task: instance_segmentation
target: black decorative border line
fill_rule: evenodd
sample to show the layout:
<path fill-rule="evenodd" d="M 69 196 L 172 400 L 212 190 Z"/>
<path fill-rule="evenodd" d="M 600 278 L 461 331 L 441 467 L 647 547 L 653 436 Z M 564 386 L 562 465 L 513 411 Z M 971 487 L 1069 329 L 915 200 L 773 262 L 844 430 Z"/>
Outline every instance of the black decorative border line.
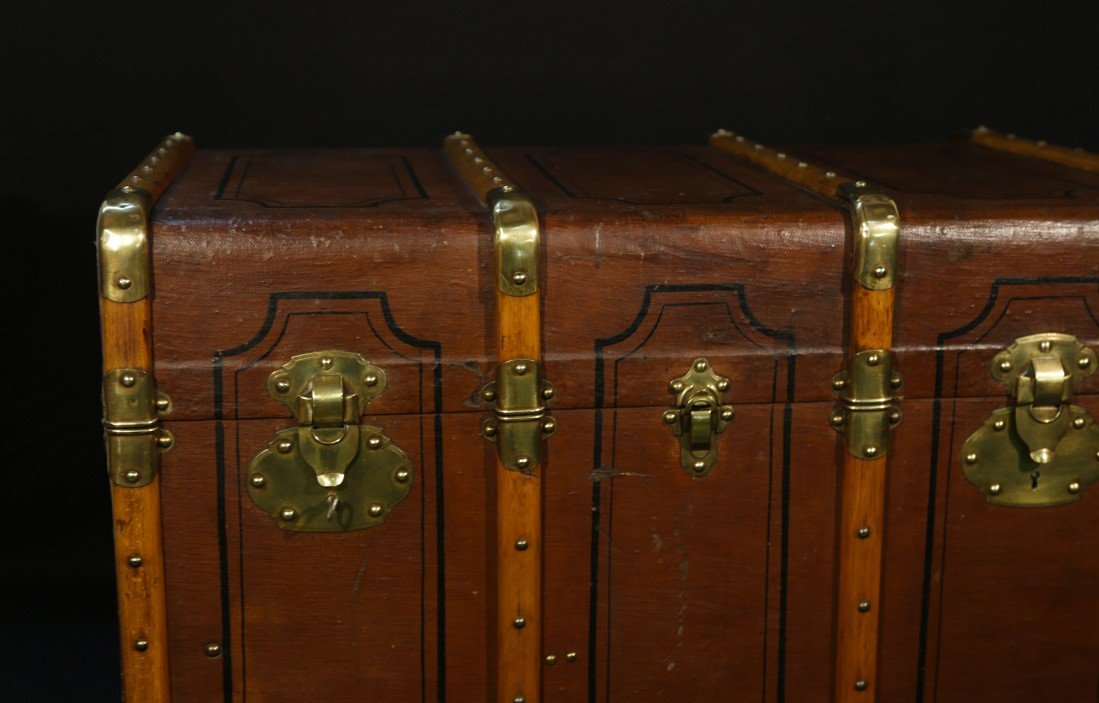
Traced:
<path fill-rule="evenodd" d="M 1000 289 L 1005 286 L 1087 284 L 1099 284 L 1099 277 L 1036 277 L 1032 278 L 996 278 L 992 283 L 985 307 L 969 322 L 957 328 L 938 334 L 936 344 L 935 390 L 932 408 L 932 428 L 927 516 L 925 539 L 925 559 L 922 589 L 917 668 L 916 703 L 923 703 L 925 697 L 928 633 L 930 613 L 931 581 L 935 540 L 935 519 L 940 447 L 940 435 L 945 367 L 945 353 L 944 344 L 951 339 L 962 336 L 975 329 L 992 313 L 1000 294 Z M 936 689 L 938 680 L 937 666 L 940 647 L 936 647 Z M 1051 295 L 1032 299 L 1054 299 L 1060 297 Z M 941 627 L 937 634 L 941 637 Z"/>
<path fill-rule="evenodd" d="M 795 339 L 792 333 L 772 329 L 762 324 L 748 306 L 743 284 L 651 284 L 646 286 L 641 308 L 629 326 L 619 334 L 595 340 L 594 430 L 593 469 L 603 466 L 603 409 L 605 405 L 605 348 L 626 340 L 638 330 L 648 314 L 655 293 L 730 292 L 737 294 L 741 312 L 752 328 L 763 335 L 785 342 L 789 350 L 785 358 L 787 363 L 786 396 L 783 412 L 782 492 L 781 497 L 782 525 L 779 617 L 778 702 L 784 701 L 785 689 L 786 601 L 787 595 L 790 452 L 792 413 L 795 394 Z M 599 532 L 601 517 L 602 481 L 594 481 L 592 485 L 592 527 L 591 531 L 588 652 L 588 702 L 596 702 L 596 662 L 598 610 Z M 767 661 L 766 633 L 764 639 L 764 669 Z M 607 684 L 609 688 L 610 668 L 607 664 Z M 617 395 L 617 368 L 615 369 L 615 383 Z"/>
<path fill-rule="evenodd" d="M 409 196 L 394 165 L 389 163 L 395 182 L 401 190 L 402 196 L 386 198 L 355 204 L 325 204 L 291 205 L 254 199 L 240 196 L 240 190 L 251 164 L 253 155 L 244 155 L 244 165 L 234 193 L 226 197 L 225 192 L 234 172 L 240 155 L 233 155 L 229 160 L 224 173 L 213 196 L 214 200 L 250 202 L 265 208 L 278 209 L 309 209 L 314 208 L 337 209 L 352 209 L 373 208 L 389 202 L 409 200 L 426 200 L 430 198 L 413 169 L 407 157 L 400 155 L 392 156 L 402 163 L 418 193 L 418 196 Z M 391 155 L 368 153 L 364 156 L 383 157 Z"/>
<path fill-rule="evenodd" d="M 321 291 L 317 292 L 274 292 L 269 297 L 266 317 L 258 332 L 247 342 L 232 348 L 214 352 L 212 368 L 215 412 L 215 433 L 220 593 L 221 603 L 223 699 L 226 703 L 233 701 L 231 627 L 228 540 L 226 517 L 223 375 L 223 359 L 241 354 L 253 348 L 267 337 L 274 325 L 280 300 L 378 300 L 387 327 L 397 339 L 411 347 L 431 350 L 434 360 L 432 366 L 435 481 L 437 570 L 436 579 L 437 601 L 437 701 L 445 703 L 445 623 L 445 521 L 443 487 L 442 416 L 442 351 L 440 342 L 421 339 L 407 333 L 394 320 L 385 291 Z M 421 698 L 426 701 L 424 614 L 421 606 Z M 365 313 L 334 310 L 320 310 L 298 313 L 288 313 L 287 318 L 294 315 L 359 314 Z M 243 535 L 240 539 L 241 602 L 242 612 L 244 605 L 243 580 Z M 371 329 L 382 343 L 388 345 L 367 318 Z M 285 324 L 272 347 L 276 347 L 286 329 Z M 421 553 L 421 574 L 426 563 Z M 238 502 L 238 511 L 243 508 Z"/>
<path fill-rule="evenodd" d="M 577 194 L 551 172 L 556 168 L 542 162 L 548 156 L 552 154 L 537 154 L 526 153 L 524 157 L 565 195 L 571 199 L 601 200 L 639 205 L 707 205 L 726 204 L 737 198 L 758 196 L 762 193 L 711 165 L 686 152 L 674 152 L 679 156 L 710 172 L 710 174 L 742 188 L 745 192 L 734 193 L 719 200 L 684 201 L 662 201 L 650 200 L 642 201 L 623 198 L 592 196 L 586 193 Z M 574 183 L 574 187 L 580 188 Z"/>

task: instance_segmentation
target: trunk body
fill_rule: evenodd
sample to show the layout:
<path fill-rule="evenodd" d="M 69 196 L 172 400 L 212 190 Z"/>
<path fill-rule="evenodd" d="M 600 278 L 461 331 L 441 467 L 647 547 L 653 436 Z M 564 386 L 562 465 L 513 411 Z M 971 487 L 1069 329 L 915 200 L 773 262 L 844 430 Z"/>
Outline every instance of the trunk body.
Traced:
<path fill-rule="evenodd" d="M 872 184 L 895 200 L 903 222 L 889 325 L 896 368 L 904 374 L 902 420 L 878 463 L 853 458 L 828 422 L 837 401 L 830 383 L 852 350 L 858 284 L 849 264 L 852 221 L 844 205 L 713 147 L 487 149 L 487 157 L 532 199 L 540 216 L 537 304 L 518 317 L 532 322 L 525 341 L 504 334 L 509 307 L 496 282 L 492 218 L 442 150 L 197 151 L 152 212 L 152 349 L 157 387 L 173 400 L 164 424 L 175 438 L 158 471 L 171 700 L 335 700 L 366 695 L 378 700 L 575 702 L 723 700 L 810 702 L 846 698 L 844 556 L 861 547 L 848 494 L 860 465 L 877 465 L 880 565 L 864 577 L 881 581 L 868 617 L 872 660 L 866 701 L 1094 701 L 1099 662 L 1099 611 L 1092 597 L 1099 567 L 1099 495 L 1053 507 L 1023 509 L 994 505 L 966 478 L 963 444 L 1009 397 L 988 370 L 994 356 L 1022 336 L 1056 331 L 1099 346 L 1099 175 L 968 142 L 864 148 L 793 146 L 797 157 Z M 268 378 L 297 355 L 324 350 L 355 352 L 385 373 L 385 390 L 365 406 L 362 419 L 403 451 L 411 466 L 411 491 L 374 527 L 349 531 L 288 531 L 250 496 L 253 459 L 296 419 L 269 391 Z M 480 430 L 490 410 L 479 393 L 509 358 L 537 358 L 538 347 L 557 431 L 544 445 L 535 493 L 524 496 L 523 474 L 505 470 Z M 681 442 L 662 417 L 677 401 L 668 386 L 700 361 L 728 384 L 720 399 L 736 412 L 713 441 L 717 458 L 701 475 L 684 464 Z M 526 555 L 542 565 L 534 590 L 511 591 L 498 575 L 524 572 L 508 535 L 538 530 Z M 513 657 L 502 603 L 513 597 L 527 620 Z M 1099 414 L 1095 379 L 1077 387 L 1073 403 Z"/>

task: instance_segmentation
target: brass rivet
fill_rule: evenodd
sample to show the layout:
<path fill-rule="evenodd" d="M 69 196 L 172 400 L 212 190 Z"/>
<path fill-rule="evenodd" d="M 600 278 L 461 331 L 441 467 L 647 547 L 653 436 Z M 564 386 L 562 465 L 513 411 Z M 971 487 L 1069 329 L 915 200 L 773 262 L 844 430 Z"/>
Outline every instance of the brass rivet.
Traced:
<path fill-rule="evenodd" d="M 830 418 L 830 424 L 835 427 L 839 427 L 843 425 L 844 421 L 844 416 L 841 411 L 836 413 L 832 414 Z"/>
<path fill-rule="evenodd" d="M 143 564 L 143 558 L 139 555 L 133 555 L 127 558 L 127 565 L 134 569 L 141 567 Z"/>
<path fill-rule="evenodd" d="M 134 192 L 135 190 L 132 186 L 126 185 L 127 186 L 122 186 L 121 191 L 128 194 Z"/>
<path fill-rule="evenodd" d="M 280 512 L 280 517 L 283 521 L 288 522 L 293 522 L 297 517 L 297 512 L 292 508 L 286 507 L 288 508 L 283 508 Z"/>
<path fill-rule="evenodd" d="M 1083 429 L 1086 423 L 1085 418 L 1079 417 L 1073 420 L 1073 427 L 1077 429 Z"/>
<path fill-rule="evenodd" d="M 383 507 L 379 504 L 376 503 L 369 506 L 369 514 L 373 517 L 378 517 L 382 515 L 383 511 Z"/>
<path fill-rule="evenodd" d="M 322 369 L 327 370 L 331 369 L 333 362 L 333 358 L 325 356 L 327 357 L 323 357 L 318 361 Z"/>
<path fill-rule="evenodd" d="M 287 379 L 283 378 L 278 380 L 275 384 L 275 388 L 278 392 L 283 393 L 288 392 L 291 387 L 291 382 Z"/>
<path fill-rule="evenodd" d="M 555 392 L 552 387 L 547 387 L 542 390 L 542 394 L 545 399 L 550 399 L 554 397 Z"/>
<path fill-rule="evenodd" d="M 705 371 L 708 367 L 707 361 L 701 359 L 695 362 L 695 370 L 699 372 Z"/>
<path fill-rule="evenodd" d="M 872 353 L 866 357 L 866 361 L 867 365 L 871 366 L 875 366 L 879 364 L 881 360 L 880 355 L 876 353 Z"/>
<path fill-rule="evenodd" d="M 898 375 L 894 375 L 890 380 L 890 384 L 893 389 L 899 389 L 903 383 L 903 379 Z"/>
<path fill-rule="evenodd" d="M 381 438 L 376 436 L 371 436 L 367 441 L 368 447 L 371 449 L 378 449 L 382 444 Z"/>
<path fill-rule="evenodd" d="M 511 703 L 526 703 L 526 698 L 522 695 L 518 695 L 513 698 L 513 702 Z"/>
<path fill-rule="evenodd" d="M 555 430 L 556 426 L 555 420 L 551 418 L 546 418 L 542 424 L 542 428 L 544 432 L 552 432 Z"/>
<path fill-rule="evenodd" d="M 165 450 L 172 447 L 174 440 L 172 436 L 168 434 L 160 434 L 157 438 L 156 442 L 158 447 L 163 450 Z"/>
<path fill-rule="evenodd" d="M 825 173 L 825 177 L 830 178 L 835 178 L 837 174 L 833 171 L 826 171 Z"/>
<path fill-rule="evenodd" d="M 988 489 L 988 492 L 992 495 L 999 495 L 1002 490 L 1001 484 L 991 484 Z"/>
<path fill-rule="evenodd" d="M 860 679 L 855 682 L 854 687 L 856 691 L 863 691 L 867 689 L 868 685 L 865 680 Z"/>
<path fill-rule="evenodd" d="M 158 398 L 156 402 L 156 409 L 161 412 L 165 412 L 169 410 L 171 406 L 170 401 L 166 398 Z"/>
<path fill-rule="evenodd" d="M 883 265 L 879 265 L 873 269 L 872 273 L 874 277 L 880 279 L 886 277 L 888 273 L 888 269 Z"/>
<path fill-rule="evenodd" d="M 395 480 L 400 483 L 407 483 L 410 477 L 410 472 L 406 469 L 399 469 L 395 474 Z"/>
<path fill-rule="evenodd" d="M 124 477 L 127 482 L 132 483 L 137 483 L 141 477 L 140 473 L 136 470 L 130 470 L 125 473 Z"/>
<path fill-rule="evenodd" d="M 378 381 L 378 376 L 372 373 L 366 375 L 363 380 L 364 384 L 371 387 L 377 385 Z"/>
<path fill-rule="evenodd" d="M 132 280 L 129 276 L 122 275 L 117 278 L 116 283 L 118 287 L 124 290 L 129 289 L 132 285 Z"/>
<path fill-rule="evenodd" d="M 526 621 L 524 617 L 520 616 L 513 619 L 513 625 L 515 629 L 522 629 L 526 626 Z"/>
<path fill-rule="evenodd" d="M 869 537 L 871 533 L 870 527 L 863 526 L 858 529 L 856 535 L 861 539 L 865 539 Z"/>
<path fill-rule="evenodd" d="M 265 476 L 257 473 L 252 475 L 250 479 L 251 485 L 256 488 L 263 488 L 266 486 L 267 480 Z"/>
<path fill-rule="evenodd" d="M 867 187 L 867 183 L 865 181 L 859 180 L 854 183 L 855 188 L 863 188 Z"/>
<path fill-rule="evenodd" d="M 547 666 L 555 666 L 557 659 L 556 655 L 550 654 L 545 656 L 545 662 Z"/>
<path fill-rule="evenodd" d="M 133 646 L 135 650 L 139 652 L 144 652 L 148 650 L 149 644 L 148 640 L 143 637 L 136 639 Z"/>
<path fill-rule="evenodd" d="M 662 420 L 667 424 L 673 424 L 678 420 L 678 415 L 676 411 L 672 410 L 669 410 L 664 412 Z"/>
<path fill-rule="evenodd" d="M 869 612 L 871 605 L 869 601 L 862 601 L 858 604 L 857 608 L 859 612 L 864 613 Z"/>
<path fill-rule="evenodd" d="M 733 418 L 734 414 L 734 410 L 731 408 L 726 408 L 722 410 L 721 417 L 723 421 L 729 421 Z"/>
<path fill-rule="evenodd" d="M 786 158 L 786 154 L 782 152 L 777 152 L 775 156 L 779 159 L 784 159 Z"/>
<path fill-rule="evenodd" d="M 281 453 L 289 453 L 293 449 L 293 445 L 292 441 L 288 440 L 281 440 L 277 446 L 277 450 Z"/>
<path fill-rule="evenodd" d="M 1012 368 L 1012 363 L 1008 360 L 1003 360 L 999 362 L 999 369 L 1003 372 L 1009 372 Z"/>
<path fill-rule="evenodd" d="M 520 362 L 514 365 L 513 370 L 516 375 L 524 375 L 529 369 L 528 364 Z"/>
<path fill-rule="evenodd" d="M 221 653 L 222 649 L 220 644 L 216 643 L 210 643 L 205 646 L 204 651 L 206 656 L 210 658 L 217 658 Z"/>
<path fill-rule="evenodd" d="M 1003 420 L 997 420 L 993 422 L 993 429 L 996 431 L 1003 431 L 1006 427 L 1006 422 Z"/>
<path fill-rule="evenodd" d="M 567 662 L 572 663 L 577 660 L 578 656 L 576 652 L 568 652 L 565 656 Z"/>
<path fill-rule="evenodd" d="M 832 388 L 837 391 L 843 390 L 846 386 L 845 380 L 841 378 L 837 378 L 832 381 Z"/>
<path fill-rule="evenodd" d="M 498 428 L 495 424 L 485 424 L 482 428 L 482 432 L 484 436 L 489 437 L 495 436 Z"/>
<path fill-rule="evenodd" d="M 693 467 L 694 472 L 703 472 L 706 467 L 705 461 L 699 460 L 694 462 Z"/>
<path fill-rule="evenodd" d="M 902 418 L 900 411 L 896 410 L 892 410 L 889 414 L 889 418 L 890 422 L 895 424 L 899 423 Z"/>
<path fill-rule="evenodd" d="M 522 469 L 528 467 L 531 462 L 530 458 L 524 455 L 521 455 L 515 458 L 515 464 L 518 468 Z"/>
<path fill-rule="evenodd" d="M 965 457 L 965 462 L 971 465 L 977 463 L 979 458 L 977 453 L 968 453 Z"/>
<path fill-rule="evenodd" d="M 718 390 L 723 392 L 728 390 L 730 385 L 728 379 L 722 379 L 717 382 L 717 386 Z"/>
<path fill-rule="evenodd" d="M 1076 494 L 1080 492 L 1081 488 L 1081 483 L 1074 481 L 1068 484 L 1068 492 L 1072 494 Z"/>
<path fill-rule="evenodd" d="M 524 538 L 516 539 L 515 546 L 516 551 L 526 551 L 529 546 L 528 540 Z"/>
<path fill-rule="evenodd" d="M 522 271 L 517 271 L 512 274 L 511 278 L 512 282 L 518 285 L 522 285 L 527 279 L 527 274 Z"/>
<path fill-rule="evenodd" d="M 797 165 L 799 169 L 800 168 L 805 168 L 809 167 L 807 163 L 803 161 L 799 161 Z"/>
<path fill-rule="evenodd" d="M 1047 352 L 1051 350 L 1052 346 L 1052 342 L 1048 340 L 1044 340 L 1040 342 L 1039 347 L 1040 351 Z"/>
<path fill-rule="evenodd" d="M 872 457 L 876 456 L 879 452 L 879 448 L 875 446 L 868 446 L 864 448 L 864 454 L 868 457 Z"/>
<path fill-rule="evenodd" d="M 133 387 L 136 383 L 136 377 L 134 374 L 126 372 L 120 376 L 119 383 L 124 387 L 128 388 Z"/>
<path fill-rule="evenodd" d="M 1091 363 L 1091 358 L 1088 356 L 1083 356 L 1079 358 L 1077 363 L 1079 368 L 1084 369 L 1090 367 Z"/>
<path fill-rule="evenodd" d="M 495 392 L 491 389 L 484 389 L 482 392 L 482 397 L 485 401 L 490 402 L 494 400 L 496 396 Z"/>
<path fill-rule="evenodd" d="M 671 390 L 675 392 L 679 392 L 683 390 L 684 386 L 683 381 L 673 381 L 670 385 Z"/>

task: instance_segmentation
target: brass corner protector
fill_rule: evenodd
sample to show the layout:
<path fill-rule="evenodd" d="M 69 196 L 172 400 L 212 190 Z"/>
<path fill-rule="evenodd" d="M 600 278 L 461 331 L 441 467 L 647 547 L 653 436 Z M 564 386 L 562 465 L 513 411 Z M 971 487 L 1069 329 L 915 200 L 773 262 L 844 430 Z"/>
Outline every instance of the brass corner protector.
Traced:
<path fill-rule="evenodd" d="M 900 231 L 900 216 L 895 202 L 888 196 L 868 189 L 865 182 L 856 181 L 841 184 L 836 192 L 849 203 L 854 233 L 854 275 L 860 285 L 870 290 L 886 290 L 894 287 L 896 272 L 898 243 Z"/>
<path fill-rule="evenodd" d="M 489 192 L 489 203 L 492 213 L 495 235 L 494 249 L 495 253 L 497 282 L 500 289 L 506 295 L 518 297 L 528 296 L 537 292 L 539 287 L 538 252 L 540 229 L 537 210 L 527 195 L 519 190 L 495 189 Z"/>
<path fill-rule="evenodd" d="M 847 450 L 858 459 L 871 460 L 887 456 L 889 449 L 889 432 L 901 422 L 902 415 L 895 392 L 903 385 L 901 374 L 894 370 L 894 354 L 888 350 L 863 350 L 849 359 L 847 368 L 832 379 L 832 388 L 841 397 L 841 404 L 831 414 L 830 423 L 836 430 L 842 432 Z"/>
<path fill-rule="evenodd" d="M 122 368 L 107 372 L 103 381 L 104 430 L 107 450 L 108 468 L 112 482 L 120 486 L 135 487 L 151 484 L 159 467 L 159 455 L 169 450 L 174 442 L 172 435 L 161 426 L 160 416 L 171 411 L 171 402 L 168 396 L 156 390 L 151 376 L 142 370 Z"/>

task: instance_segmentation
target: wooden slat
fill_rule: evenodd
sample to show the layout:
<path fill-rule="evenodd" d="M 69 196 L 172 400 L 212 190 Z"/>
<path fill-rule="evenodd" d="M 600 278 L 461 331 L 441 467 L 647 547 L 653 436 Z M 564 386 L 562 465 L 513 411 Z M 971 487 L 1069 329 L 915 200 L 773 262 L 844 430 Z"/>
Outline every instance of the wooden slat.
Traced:
<path fill-rule="evenodd" d="M 839 571 L 837 581 L 835 700 L 839 703 L 874 701 L 876 697 L 879 627 L 879 608 L 882 568 L 884 509 L 886 495 L 888 455 L 867 461 L 844 450 L 840 494 Z M 832 199 L 847 210 L 849 203 L 840 193 L 842 186 L 855 185 L 865 188 L 866 184 L 767 147 L 731 132 L 720 130 L 711 136 L 710 143 L 713 147 L 753 164 L 798 186 Z M 851 358 L 861 351 L 892 348 L 894 289 L 870 290 L 854 282 L 849 311 L 850 323 L 848 354 Z M 870 530 L 866 538 L 858 535 L 862 529 Z"/>
<path fill-rule="evenodd" d="M 155 477 L 151 483 L 136 488 L 112 484 L 112 506 L 121 639 L 121 656 L 124 699 L 130 703 L 157 703 L 169 700 L 168 649 L 162 536 L 161 532 L 159 478 Z M 114 302 L 100 297 L 100 308 L 104 373 L 121 368 L 137 369 L 153 374 L 152 324 L 152 306 L 150 296 L 131 303 Z M 194 141 L 183 135 L 170 135 L 119 185 L 147 190 L 154 200 L 160 196 L 194 150 Z"/>
<path fill-rule="evenodd" d="M 1099 174 L 1099 155 L 1085 151 L 1079 148 L 1069 148 L 1049 144 L 1045 141 L 1020 138 L 1013 134 L 1002 134 L 984 127 L 979 127 L 970 134 L 970 140 L 985 147 L 1048 161 L 1069 167 Z"/>
<path fill-rule="evenodd" d="M 496 700 L 500 703 L 536 703 L 541 700 L 542 564 L 542 518 L 543 492 L 539 465 L 526 472 L 508 470 L 497 459 L 496 474 L 496 541 L 497 598 L 496 609 Z M 507 295 L 496 286 L 496 319 L 498 363 L 521 358 L 541 362 L 541 293 L 522 296 Z M 489 192 L 495 189 L 514 191 L 516 186 L 492 164 L 469 135 L 458 133 L 445 139 L 444 147 L 461 175 L 483 204 L 487 204 Z"/>

